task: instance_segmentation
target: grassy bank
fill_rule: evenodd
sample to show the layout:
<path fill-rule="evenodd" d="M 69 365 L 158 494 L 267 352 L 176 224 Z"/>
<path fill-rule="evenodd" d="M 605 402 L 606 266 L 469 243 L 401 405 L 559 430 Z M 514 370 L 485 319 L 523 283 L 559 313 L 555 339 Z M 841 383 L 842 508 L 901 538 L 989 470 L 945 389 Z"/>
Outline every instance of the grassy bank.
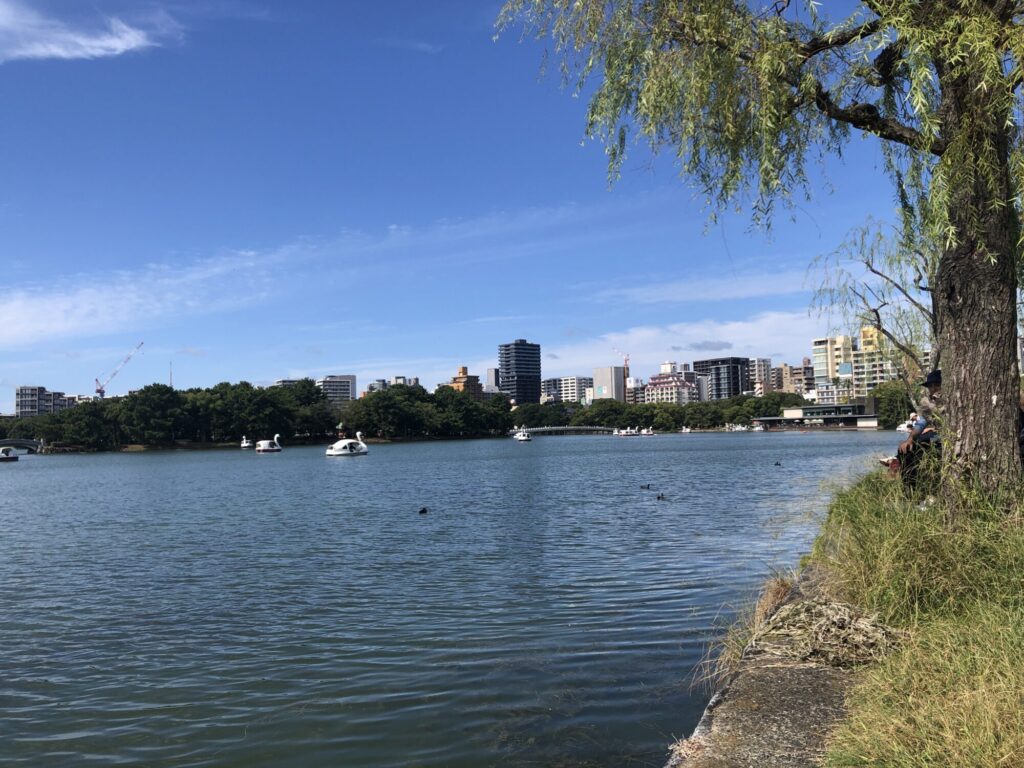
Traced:
<path fill-rule="evenodd" d="M 1024 758 L 1024 499 L 1019 492 L 999 499 L 968 491 L 926 501 L 906 499 L 898 482 L 878 473 L 837 495 L 810 558 L 827 569 L 830 596 L 875 613 L 886 623 L 907 630 L 909 638 L 898 651 L 864 670 L 850 699 L 850 716 L 830 741 L 826 766 L 1023 766 Z"/>

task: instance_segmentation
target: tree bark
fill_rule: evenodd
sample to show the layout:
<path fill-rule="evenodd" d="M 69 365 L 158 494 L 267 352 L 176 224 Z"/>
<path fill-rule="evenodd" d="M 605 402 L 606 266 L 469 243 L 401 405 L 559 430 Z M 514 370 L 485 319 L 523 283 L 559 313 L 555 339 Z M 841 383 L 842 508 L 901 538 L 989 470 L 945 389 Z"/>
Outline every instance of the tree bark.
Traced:
<path fill-rule="evenodd" d="M 941 355 L 944 457 L 952 478 L 977 482 L 989 490 L 1021 478 L 1017 419 L 1020 386 L 1016 353 L 1017 325 L 1016 299 L 1018 286 L 1016 265 L 1019 229 L 1014 203 L 1009 160 L 1010 137 L 1006 119 L 984 90 L 966 78 L 943 82 L 943 126 L 948 138 L 965 131 L 973 161 L 978 161 L 986 143 L 993 151 L 983 159 L 997 167 L 997 178 L 983 178 L 980 162 L 973 162 L 974 173 L 969 182 L 957 185 L 950 193 L 949 220 L 956 234 L 956 242 L 945 249 L 940 258 L 933 296 Z"/>

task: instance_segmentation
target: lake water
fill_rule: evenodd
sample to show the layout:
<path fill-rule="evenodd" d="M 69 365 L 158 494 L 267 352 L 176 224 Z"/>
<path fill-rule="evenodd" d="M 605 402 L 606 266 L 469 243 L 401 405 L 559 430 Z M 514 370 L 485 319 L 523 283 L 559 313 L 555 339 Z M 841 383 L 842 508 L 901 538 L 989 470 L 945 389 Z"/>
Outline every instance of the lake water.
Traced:
<path fill-rule="evenodd" d="M 0 467 L 0 764 L 7 766 L 494 766 L 661 766 L 671 740 L 689 734 L 709 695 L 691 687 L 692 672 L 711 638 L 774 566 L 792 566 L 808 548 L 824 510 L 829 488 L 869 469 L 871 457 L 896 446 L 893 433 L 681 434 L 629 440 L 607 436 L 374 445 L 366 458 L 326 458 L 322 448 L 287 448 L 277 456 L 228 451 L 28 457 Z"/>

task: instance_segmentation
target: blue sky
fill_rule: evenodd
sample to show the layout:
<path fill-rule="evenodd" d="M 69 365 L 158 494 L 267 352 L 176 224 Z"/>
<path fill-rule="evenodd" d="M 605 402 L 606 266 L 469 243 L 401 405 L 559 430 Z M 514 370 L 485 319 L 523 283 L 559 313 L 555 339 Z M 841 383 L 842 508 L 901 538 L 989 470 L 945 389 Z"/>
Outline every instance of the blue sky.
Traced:
<path fill-rule="evenodd" d="M 750 214 L 741 208 L 709 226 L 705 209 L 668 159 L 635 147 L 619 182 L 609 189 L 603 147 L 583 138 L 585 103 L 539 72 L 543 45 L 508 32 L 495 41 L 493 23 L 501 3 L 471 0 L 318 2 L 93 0 L 89 3 L 0 0 L 0 255 L 0 412 L 12 412 L 14 386 L 34 384 L 84 394 L 142 339 L 146 344 L 108 389 L 112 395 L 167 378 L 171 362 L 177 387 L 354 372 L 363 386 L 369 379 L 418 374 L 427 387 L 448 379 L 462 363 L 479 373 L 496 365 L 496 345 L 521 337 L 542 344 L 544 376 L 585 375 L 628 351 L 635 375 L 649 376 L 660 361 L 733 354 L 796 362 L 834 321 L 808 314 L 810 259 L 830 250 L 867 217 L 889 218 L 893 204 L 876 141 L 854 138 L 842 160 L 829 160 L 812 201 L 777 218 L 771 236 L 750 229 Z"/>

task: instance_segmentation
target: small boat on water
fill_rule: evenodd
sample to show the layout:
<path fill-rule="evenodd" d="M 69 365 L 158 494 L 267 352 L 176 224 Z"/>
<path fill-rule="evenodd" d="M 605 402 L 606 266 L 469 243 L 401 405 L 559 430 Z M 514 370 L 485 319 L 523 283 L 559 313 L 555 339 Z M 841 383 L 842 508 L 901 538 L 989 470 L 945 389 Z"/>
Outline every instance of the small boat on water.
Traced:
<path fill-rule="evenodd" d="M 348 439 L 342 439 L 337 441 L 327 448 L 325 452 L 325 456 L 359 456 L 368 454 L 368 448 L 363 439 L 361 432 L 356 432 L 356 440 Z"/>
<path fill-rule="evenodd" d="M 273 440 L 261 440 L 257 442 L 255 449 L 256 453 L 266 453 L 281 452 L 282 448 L 278 441 L 279 441 L 280 434 L 275 434 Z"/>
<path fill-rule="evenodd" d="M 897 432 L 908 433 L 912 431 L 914 423 L 917 419 L 917 414 L 912 411 L 907 421 L 900 424 L 895 427 Z"/>
<path fill-rule="evenodd" d="M 253 440 L 248 439 L 244 434 L 240 444 L 240 448 L 244 450 L 249 449 L 253 449 L 254 445 Z"/>
<path fill-rule="evenodd" d="M 629 427 L 621 429 L 616 429 L 613 431 L 613 435 L 623 437 L 639 436 L 641 433 L 639 427 Z"/>
<path fill-rule="evenodd" d="M 653 436 L 657 434 L 652 427 L 648 427 L 641 430 L 640 433 L 643 436 Z"/>
<path fill-rule="evenodd" d="M 688 427 L 684 426 L 679 430 L 679 433 L 686 434 L 690 433 L 691 431 L 692 430 Z"/>
<path fill-rule="evenodd" d="M 513 439 L 520 442 L 527 442 L 532 440 L 532 437 L 524 424 L 523 426 L 519 427 L 513 435 Z"/>
<path fill-rule="evenodd" d="M 19 457 L 14 448 L 10 446 L 0 447 L 0 462 L 15 462 L 19 460 Z"/>

